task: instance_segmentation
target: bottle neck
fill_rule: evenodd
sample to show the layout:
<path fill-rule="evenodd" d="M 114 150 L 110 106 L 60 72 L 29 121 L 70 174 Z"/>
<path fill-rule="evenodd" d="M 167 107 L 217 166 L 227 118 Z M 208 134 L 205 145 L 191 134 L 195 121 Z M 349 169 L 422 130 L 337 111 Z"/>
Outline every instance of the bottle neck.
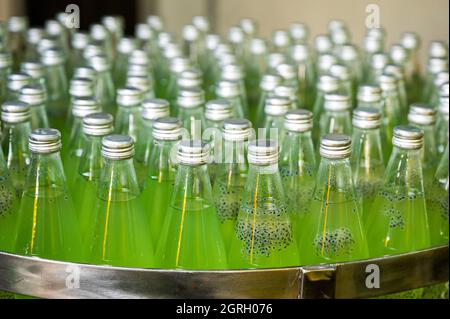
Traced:
<path fill-rule="evenodd" d="M 100 182 L 99 182 L 97 195 L 100 199 L 108 202 L 112 201 L 115 202 L 132 200 L 138 196 L 140 192 L 134 167 L 132 158 L 121 160 L 112 160 L 104 157 L 103 162 L 103 167 L 101 173 Z"/>
<path fill-rule="evenodd" d="M 153 148 L 150 155 L 149 166 L 149 177 L 153 180 L 159 181 L 159 183 L 167 181 L 175 181 L 176 165 L 176 160 L 177 150 L 176 148 L 178 141 L 171 141 L 155 140 Z"/>
<path fill-rule="evenodd" d="M 103 166 L 103 162 L 101 154 L 101 143 L 103 136 L 98 136 L 86 135 L 82 149 L 82 155 L 78 169 L 78 173 L 85 179 L 90 182 L 96 182 L 100 179 L 101 169 Z"/>
<path fill-rule="evenodd" d="M 2 137 L 3 139 L 2 144 L 4 153 L 7 154 L 8 160 L 13 152 L 18 154 L 23 152 L 28 154 L 28 136 L 31 131 L 31 125 L 29 121 L 20 123 L 3 123 L 3 132 Z"/>
<path fill-rule="evenodd" d="M 284 170 L 288 167 L 289 172 L 298 171 L 299 175 L 307 174 L 308 175 L 312 175 L 316 168 L 316 159 L 311 131 L 301 132 L 297 132 L 287 131 L 286 133 L 281 151 L 280 165 Z"/>
<path fill-rule="evenodd" d="M 318 171 L 315 198 L 319 200 L 322 200 L 327 197 L 329 202 L 331 199 L 330 195 L 337 196 L 335 200 L 343 201 L 350 200 L 354 200 L 354 190 L 350 162 L 349 158 L 339 159 L 331 159 L 322 157 L 320 163 Z"/>

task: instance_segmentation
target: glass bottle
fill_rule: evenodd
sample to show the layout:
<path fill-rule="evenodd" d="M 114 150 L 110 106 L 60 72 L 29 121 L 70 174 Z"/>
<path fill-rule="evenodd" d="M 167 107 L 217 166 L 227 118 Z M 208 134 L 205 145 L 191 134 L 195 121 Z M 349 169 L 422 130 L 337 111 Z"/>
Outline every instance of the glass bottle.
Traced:
<path fill-rule="evenodd" d="M 341 64 L 335 64 L 330 67 L 329 71 L 330 75 L 336 77 L 339 81 L 339 86 L 338 91 L 347 95 L 350 97 L 350 103 L 352 109 L 354 104 L 356 100 L 356 94 L 354 90 L 353 83 L 354 83 L 349 69 L 345 65 Z"/>
<path fill-rule="evenodd" d="M 138 89 L 133 87 L 125 87 L 117 90 L 117 102 L 118 108 L 115 120 L 114 128 L 116 133 L 131 136 L 136 143 L 140 134 L 141 124 L 141 115 L 143 96 L 142 92 Z"/>
<path fill-rule="evenodd" d="M 235 81 L 220 80 L 217 84 L 216 89 L 216 95 L 218 99 L 225 99 L 231 103 L 233 111 L 233 117 L 240 118 L 245 118 L 245 112 L 244 107 L 242 103 L 240 88 L 239 83 Z"/>
<path fill-rule="evenodd" d="M 47 88 L 46 79 L 45 77 L 46 73 L 44 65 L 34 60 L 27 60 L 21 64 L 21 72 L 27 74 L 32 77 L 32 84 L 39 84 L 43 87 L 45 92 L 47 92 Z"/>
<path fill-rule="evenodd" d="M 315 83 L 313 82 L 315 78 L 315 72 L 313 63 L 309 47 L 305 44 L 297 44 L 290 48 L 290 56 L 296 67 L 296 74 L 298 81 L 298 93 L 299 107 L 305 108 L 309 108 L 313 104 L 314 90 Z"/>
<path fill-rule="evenodd" d="M 407 116 L 408 110 L 408 102 L 405 83 L 404 74 L 402 68 L 396 65 L 392 64 L 388 64 L 385 68 L 383 72 L 384 72 L 384 74 L 390 75 L 396 78 L 397 82 L 396 84 L 398 91 L 401 112 L 400 113 L 402 119 L 406 116 Z"/>
<path fill-rule="evenodd" d="M 74 180 L 77 174 L 77 170 L 82 154 L 85 137 L 83 133 L 83 118 L 87 115 L 100 112 L 101 110 L 100 106 L 94 98 L 84 97 L 86 98 L 77 98 L 72 101 L 72 106 L 73 122 L 70 130 L 70 134 L 66 149 L 67 149 L 63 154 L 62 152 L 63 161 L 69 187 L 71 187 Z"/>
<path fill-rule="evenodd" d="M 260 92 L 258 104 L 256 109 L 253 113 L 250 109 L 250 120 L 254 123 L 255 127 L 262 127 L 265 113 L 264 112 L 266 101 L 272 91 L 281 84 L 282 78 L 279 76 L 271 74 L 265 74 L 262 78 L 260 84 Z"/>
<path fill-rule="evenodd" d="M 259 86 L 261 82 L 263 74 L 264 74 L 267 68 L 266 61 L 267 49 L 267 45 L 264 39 L 260 38 L 251 38 L 249 46 L 249 56 L 244 66 L 244 71 L 246 75 L 244 79 L 247 95 L 248 93 L 248 98 L 249 116 L 251 117 L 256 111 L 260 94 L 260 90 Z"/>
<path fill-rule="evenodd" d="M 272 94 L 276 96 L 288 98 L 290 101 L 289 110 L 291 110 L 296 109 L 300 107 L 300 102 L 298 98 L 298 94 L 297 89 L 299 87 L 293 84 L 284 84 L 277 86 L 272 92 Z"/>
<path fill-rule="evenodd" d="M 178 77 L 173 81 L 175 82 L 170 82 L 169 85 L 173 83 L 175 84 L 170 88 L 168 88 L 168 93 L 167 93 L 169 101 L 172 105 L 176 106 L 177 97 L 180 90 L 202 88 L 202 81 L 202 75 L 199 69 L 193 68 L 189 68 L 185 70 L 178 73 Z M 178 113 L 179 109 L 173 106 L 172 111 L 176 116 Z"/>
<path fill-rule="evenodd" d="M 240 102 L 242 106 L 242 110 L 245 118 L 247 118 L 249 114 L 249 111 L 247 95 L 244 79 L 245 81 L 245 74 L 243 68 L 239 64 L 235 63 L 229 63 L 225 61 L 221 68 L 221 80 L 236 82 L 238 85 L 239 96 Z"/>
<path fill-rule="evenodd" d="M 202 48 L 201 47 L 200 31 L 194 26 L 190 24 L 184 26 L 182 30 L 182 34 L 184 53 L 189 59 L 193 64 L 198 65 L 200 60 L 201 52 Z"/>
<path fill-rule="evenodd" d="M 140 192 L 133 164 L 134 146 L 134 141 L 130 136 L 122 135 L 110 135 L 102 138 L 102 149 L 103 165 L 97 189 L 97 199 L 93 213 L 90 217 L 90 228 L 84 242 L 89 247 L 86 259 L 89 263 L 128 267 L 137 267 L 146 268 L 154 266 L 153 244 L 149 227 L 150 223 L 141 203 Z"/>
<path fill-rule="evenodd" d="M 26 50 L 24 59 L 26 60 L 33 59 L 33 60 L 39 58 L 38 46 L 40 42 L 45 35 L 45 33 L 44 29 L 40 28 L 29 28 L 26 33 Z"/>
<path fill-rule="evenodd" d="M 23 61 L 26 49 L 26 31 L 28 27 L 28 18 L 21 16 L 10 16 L 7 22 L 8 33 L 6 38 L 6 42 L 8 51 L 12 53 L 13 59 L 13 70 L 17 71 L 19 68 L 22 61 Z"/>
<path fill-rule="evenodd" d="M 370 213 L 365 215 L 365 224 L 370 247 L 370 256 L 375 257 L 411 252 L 430 247 L 430 238 L 423 184 L 421 161 L 421 149 L 423 145 L 423 132 L 418 128 L 411 126 L 397 126 L 394 130 L 393 144 L 394 148 L 386 168 L 383 185 L 380 189 L 373 203 Z"/>
<path fill-rule="evenodd" d="M 229 256 L 229 266 L 233 269 L 284 267 L 299 265 L 300 261 L 295 231 L 290 220 L 290 215 L 286 203 L 280 175 L 278 169 L 278 145 L 272 140 L 254 140 L 249 143 L 248 152 L 249 169 L 240 207 L 235 226 Z"/>
<path fill-rule="evenodd" d="M 70 62 L 73 68 L 81 67 L 84 63 L 83 58 L 83 52 L 89 42 L 89 36 L 86 32 L 82 32 L 78 31 L 74 33 L 73 32 L 71 39 L 71 45 L 72 49 L 70 52 Z"/>
<path fill-rule="evenodd" d="M 316 86 L 317 91 L 312 111 L 314 116 L 313 137 L 314 142 L 319 140 L 320 124 L 319 126 L 321 116 L 324 111 L 325 95 L 329 93 L 333 93 L 339 89 L 339 81 L 337 78 L 327 75 L 323 75 L 319 77 L 317 84 L 317 88 Z"/>
<path fill-rule="evenodd" d="M 189 132 L 191 139 L 199 139 L 202 137 L 202 133 L 206 126 L 205 122 L 204 111 L 204 104 L 205 100 L 204 91 L 198 88 L 193 88 L 189 89 L 184 89 L 179 92 L 177 99 L 178 113 L 178 117 L 181 121 L 184 128 Z"/>
<path fill-rule="evenodd" d="M 438 107 L 439 101 L 440 91 L 443 84 L 449 83 L 450 79 L 450 76 L 448 71 L 446 72 L 441 72 L 437 74 L 436 75 L 433 85 L 430 97 L 429 98 L 426 102 L 434 107 Z"/>
<path fill-rule="evenodd" d="M 432 58 L 428 60 L 426 72 L 424 79 L 423 87 L 421 89 L 421 93 L 420 100 L 425 102 L 429 101 L 432 95 L 434 85 L 436 78 L 439 73 L 445 72 L 449 73 L 449 67 L 448 60 L 444 59 Z"/>
<path fill-rule="evenodd" d="M 153 146 L 154 146 L 153 133 L 153 124 L 157 119 L 169 117 L 169 104 L 166 100 L 158 99 L 145 99 L 142 104 L 141 117 L 141 127 L 136 145 L 136 153 L 134 157 L 135 167 L 138 180 L 140 187 L 142 188 L 148 172 L 148 167 Z"/>
<path fill-rule="evenodd" d="M 329 134 L 340 134 L 351 135 L 352 131 L 351 117 L 350 113 L 351 111 L 350 96 L 346 94 L 334 93 L 330 93 L 325 95 L 325 101 L 324 106 L 325 112 L 321 115 L 320 122 L 320 130 L 321 136 Z"/>
<path fill-rule="evenodd" d="M 101 142 L 103 137 L 113 133 L 113 116 L 107 113 L 92 113 L 83 118 L 82 130 L 84 135 L 83 145 L 78 167 L 74 168 L 76 174 L 70 187 L 72 191 L 74 202 L 77 206 L 78 217 L 82 238 L 88 235 L 92 220 L 93 208 L 95 205 L 97 197 L 96 195 L 103 165 L 103 161 L 101 153 Z"/>
<path fill-rule="evenodd" d="M 336 57 L 330 53 L 325 53 L 317 56 L 316 69 L 316 74 L 320 77 L 321 75 L 325 75 L 329 74 L 329 70 L 331 66 L 337 63 L 338 63 L 338 61 Z"/>
<path fill-rule="evenodd" d="M 31 159 L 30 152 L 28 148 L 28 136 L 31 131 L 30 116 L 30 108 L 28 104 L 17 100 L 3 102 L 1 110 L 1 119 L 3 123 L 2 134 L 2 147 L 5 157 L 7 166 L 12 183 L 19 197 L 25 186 L 26 175 L 30 164 Z"/>
<path fill-rule="evenodd" d="M 396 79 L 392 76 L 383 74 L 378 77 L 378 82 L 380 87 L 382 91 L 382 108 L 381 110 L 382 114 L 383 128 L 385 132 L 385 135 L 390 142 L 392 140 L 393 128 L 401 123 L 403 120 L 401 117 L 401 109 L 399 97 L 397 88 L 396 83 Z"/>
<path fill-rule="evenodd" d="M 133 76 L 128 75 L 126 81 L 126 86 L 129 87 L 133 87 L 137 88 L 143 92 L 143 98 L 146 99 L 150 99 L 155 98 L 155 96 L 153 88 L 153 83 L 151 77 L 147 76 L 139 76 L 131 75 Z"/>
<path fill-rule="evenodd" d="M 286 54 L 290 45 L 291 45 L 291 40 L 289 34 L 287 30 L 278 29 L 273 31 L 271 41 L 272 46 L 272 50 L 279 53 Z"/>
<path fill-rule="evenodd" d="M 176 57 L 171 59 L 169 69 L 170 73 L 170 77 L 168 81 L 166 92 L 166 97 L 170 104 L 174 106 L 175 104 L 178 92 L 178 80 L 183 72 L 189 70 L 196 70 L 193 72 L 197 72 L 198 70 L 192 67 L 191 62 L 185 57 Z M 194 77 L 192 73 L 188 78 L 194 78 L 198 81 L 202 81 L 198 77 Z M 196 84 L 192 83 L 191 87 L 192 86 L 199 86 Z M 189 80 L 189 84 L 191 84 Z"/>
<path fill-rule="evenodd" d="M 148 157 L 147 170 L 142 172 L 144 176 L 142 194 L 144 208 L 151 222 L 149 230 L 152 236 L 153 242 L 158 243 L 163 225 L 167 208 L 170 204 L 175 181 L 177 163 L 175 157 L 177 144 L 182 137 L 182 129 L 180 120 L 172 117 L 157 118 L 153 123 L 152 138 L 154 144 Z"/>
<path fill-rule="evenodd" d="M 23 87 L 20 92 L 19 100 L 26 103 L 30 106 L 31 126 L 32 129 L 43 128 L 48 128 L 49 124 L 46 107 L 47 103 L 46 94 L 44 89 L 41 84 L 35 84 L 33 85 L 28 85 Z"/>
<path fill-rule="evenodd" d="M 385 169 L 380 129 L 381 125 L 381 114 L 379 109 L 368 107 L 359 107 L 354 110 L 352 119 L 353 129 L 352 142 L 353 140 L 352 154 L 350 161 L 352 166 L 353 178 L 356 192 L 359 199 L 362 203 L 362 214 L 363 218 L 369 212 L 379 188 L 382 186 L 384 173 Z"/>
<path fill-rule="evenodd" d="M 310 31 L 307 25 L 303 23 L 297 22 L 290 24 L 289 30 L 290 36 L 294 44 L 303 44 L 308 43 L 309 35 L 310 35 Z"/>
<path fill-rule="evenodd" d="M 371 64 L 373 60 L 373 56 L 378 53 L 384 52 L 384 43 L 382 38 L 368 34 L 364 37 L 363 42 L 363 81 L 367 83 L 370 78 L 370 74 Z"/>
<path fill-rule="evenodd" d="M 315 184 L 317 163 L 316 162 L 314 147 L 311 134 L 313 122 L 313 115 L 310 111 L 303 109 L 286 112 L 284 120 L 284 125 L 286 133 L 281 150 L 280 161 L 280 173 L 286 197 L 291 222 L 297 234 L 300 232 L 299 227 L 303 224 L 303 220 L 310 211 L 310 206 Z"/>
<path fill-rule="evenodd" d="M 2 103 L 7 99 L 8 93 L 8 79 L 11 72 L 12 62 L 12 57 L 10 53 L 6 52 L 0 52 L 0 103 Z"/>
<path fill-rule="evenodd" d="M 384 68 L 388 65 L 389 61 L 389 57 L 387 54 L 383 53 L 377 53 L 372 56 L 372 59 L 370 65 L 368 76 L 365 82 L 371 84 L 377 84 L 379 78 L 383 73 Z"/>
<path fill-rule="evenodd" d="M 350 160 L 352 143 L 350 137 L 343 135 L 332 134 L 321 137 L 320 150 L 321 159 L 317 175 L 315 188 L 311 205 L 311 214 L 307 214 L 299 228 L 301 232 L 298 238 L 300 252 L 303 257 L 302 263 L 308 264 L 331 263 L 367 259 L 369 255 L 366 238 L 361 218 L 360 209 L 354 189 Z"/>
<path fill-rule="evenodd" d="M 66 124 L 69 129 L 66 135 L 69 137 L 70 135 L 70 130 L 73 125 L 74 118 L 73 117 L 73 108 L 74 100 L 88 98 L 95 98 L 95 82 L 91 78 L 85 77 L 73 77 L 70 81 L 69 91 L 70 97 L 70 101 L 67 110 L 66 120 Z M 63 136 L 62 141 L 63 139 L 63 144 L 67 144 L 69 140 Z M 74 71 L 76 72 L 79 70 L 77 69 Z"/>
<path fill-rule="evenodd" d="M 421 159 L 423 180 L 424 182 L 425 196 L 427 194 L 429 187 L 434 179 L 435 172 L 440 159 L 437 151 L 437 147 L 435 133 L 436 114 L 437 112 L 432 106 L 420 103 L 415 103 L 410 106 L 408 117 L 409 124 L 415 126 L 423 131 L 423 145 L 421 149 Z"/>
<path fill-rule="evenodd" d="M 20 91 L 24 86 L 32 84 L 32 77 L 24 73 L 10 73 L 7 77 L 6 84 L 7 82 L 7 94 L 5 99 L 3 100 L 14 100 L 19 98 L 20 92 Z"/>
<path fill-rule="evenodd" d="M 229 253 L 231 240 L 234 234 L 234 229 L 240 206 L 248 172 L 247 148 L 249 140 L 253 138 L 253 133 L 250 122 L 245 119 L 226 119 L 223 124 L 222 129 L 222 134 L 223 144 L 220 145 L 220 152 L 215 151 L 214 160 L 216 164 L 216 176 L 213 188 L 213 195 L 222 234 L 227 251 Z"/>
<path fill-rule="evenodd" d="M 65 176 L 59 152 L 61 146 L 60 133 L 56 129 L 36 129 L 29 136 L 29 149 L 32 155 L 18 216 L 17 236 L 15 242 L 14 253 L 27 256 L 34 256 L 47 259 L 80 262 L 84 253 L 77 220 L 71 197 L 67 189 Z"/>
<path fill-rule="evenodd" d="M 349 44 L 341 46 L 339 51 L 338 56 L 341 61 L 349 70 L 351 75 L 352 81 L 353 91 L 356 99 L 356 95 L 357 89 L 359 85 L 363 80 L 363 68 L 361 59 L 360 54 L 358 50 L 355 45 Z M 356 103 L 353 104 L 356 105 Z"/>
<path fill-rule="evenodd" d="M 133 50 L 137 49 L 137 43 L 136 39 L 128 37 L 119 38 L 116 49 L 117 55 L 115 58 L 114 67 L 112 72 L 113 74 L 114 82 L 116 87 L 121 87 L 125 85 L 128 64 L 128 60 L 130 55 Z"/>
<path fill-rule="evenodd" d="M 266 100 L 266 105 L 264 110 L 265 114 L 263 125 L 263 129 L 258 131 L 258 139 L 270 139 L 276 141 L 279 145 L 283 145 L 283 141 L 285 133 L 284 124 L 284 118 L 285 114 L 289 111 L 291 105 L 291 101 L 285 97 L 281 97 L 273 95 Z M 259 135 L 263 132 L 262 136 Z"/>
<path fill-rule="evenodd" d="M 112 76 L 111 69 L 111 64 L 108 59 L 105 55 L 96 55 L 89 59 L 88 65 L 94 68 L 97 73 L 96 90 L 96 96 L 99 101 L 100 105 L 102 105 L 103 111 L 107 112 L 111 114 L 115 114 L 116 109 L 115 98 L 115 87 Z"/>
<path fill-rule="evenodd" d="M 401 35 L 400 44 L 408 51 L 408 58 L 405 65 L 405 73 L 407 74 L 408 96 L 410 98 L 409 103 L 416 102 L 420 97 L 420 88 L 423 84 L 421 78 L 421 72 L 419 59 L 420 52 L 421 42 L 420 38 L 418 34 L 414 32 L 406 32 Z"/>
<path fill-rule="evenodd" d="M 169 207 L 166 212 L 164 222 L 156 251 L 156 257 L 161 268 L 178 269 L 227 269 L 227 261 L 225 247 L 220 230 L 207 169 L 207 164 L 209 153 L 208 145 L 198 140 L 185 140 L 178 143 L 177 156 L 178 168 Z"/>
<path fill-rule="evenodd" d="M 436 139 L 438 154 L 441 155 L 444 153 L 445 147 L 449 139 L 449 85 L 445 84 L 441 87 L 438 111 L 436 125 Z"/>

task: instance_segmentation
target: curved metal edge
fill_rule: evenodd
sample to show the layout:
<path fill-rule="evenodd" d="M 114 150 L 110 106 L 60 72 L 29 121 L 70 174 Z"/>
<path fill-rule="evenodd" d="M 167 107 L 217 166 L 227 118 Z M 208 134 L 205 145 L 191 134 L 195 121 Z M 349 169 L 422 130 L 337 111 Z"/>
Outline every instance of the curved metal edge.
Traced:
<path fill-rule="evenodd" d="M 361 261 L 323 265 L 273 269 L 198 271 L 125 268 L 71 263 L 30 257 L 26 257 L 0 252 L 0 289 L 17 293 L 43 298 L 227 298 L 251 298 L 258 299 L 281 298 L 285 299 L 308 298 L 363 298 L 374 297 L 448 281 L 448 245 L 411 253 Z"/>

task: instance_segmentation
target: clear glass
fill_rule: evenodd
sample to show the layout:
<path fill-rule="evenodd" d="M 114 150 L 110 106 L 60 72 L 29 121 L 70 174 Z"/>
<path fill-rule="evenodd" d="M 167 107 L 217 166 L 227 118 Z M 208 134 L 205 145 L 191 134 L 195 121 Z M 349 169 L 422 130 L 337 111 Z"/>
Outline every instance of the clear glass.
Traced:
<path fill-rule="evenodd" d="M 3 68 L 1 69 L 0 70 L 0 104 L 1 104 L 5 101 L 6 101 L 8 93 L 7 84 L 7 78 L 10 73 L 10 68 Z"/>
<path fill-rule="evenodd" d="M 146 268 L 154 266 L 153 244 L 149 227 L 149 221 L 141 203 L 140 192 L 134 168 L 132 159 L 118 160 L 111 160 L 105 158 L 98 186 L 96 204 L 90 219 L 90 227 L 84 243 L 89 246 L 86 261 L 93 264 L 102 264 L 126 267 L 142 267 Z"/>
<path fill-rule="evenodd" d="M 229 256 L 229 266 L 233 269 L 261 268 L 294 266 L 300 264 L 299 253 L 296 240 L 296 235 L 291 222 L 289 213 L 285 198 L 280 175 L 278 171 L 278 163 L 266 166 L 258 166 L 250 164 L 248 175 L 233 235 Z"/>
<path fill-rule="evenodd" d="M 311 132 L 292 132 L 288 131 L 285 136 L 284 143 L 281 149 L 280 164 L 280 172 L 285 193 L 289 212 L 291 214 L 290 218 L 297 235 L 300 231 L 299 227 L 303 224 L 304 217 L 311 212 L 311 200 L 313 196 L 313 192 L 315 187 L 317 166 L 315 153 L 311 135 Z"/>
<path fill-rule="evenodd" d="M 77 174 L 80 161 L 82 154 L 85 137 L 82 127 L 83 127 L 83 119 L 76 116 L 73 120 L 69 138 L 67 141 L 66 148 L 63 148 L 62 156 L 68 184 L 71 187 L 75 178 Z"/>
<path fill-rule="evenodd" d="M 173 160 L 176 154 L 176 147 L 177 141 L 161 141 L 155 140 L 155 143 L 148 158 L 148 166 L 147 171 L 140 172 L 144 174 L 142 196 L 143 203 L 145 211 L 150 220 L 150 232 L 154 243 L 158 242 L 164 221 L 166 211 L 170 204 L 171 196 L 173 191 L 175 180 L 177 164 Z"/>
<path fill-rule="evenodd" d="M 141 123 L 142 125 L 139 131 L 139 136 L 136 143 L 134 160 L 135 164 L 135 168 L 139 185 L 142 190 L 148 171 L 148 167 L 152 150 L 154 145 L 153 134 L 153 121 L 149 120 L 141 119 Z"/>
<path fill-rule="evenodd" d="M 28 137 L 31 131 L 31 125 L 29 121 L 13 124 L 11 123 L 3 122 L 2 143 L 2 148 L 6 159 L 6 163 L 13 186 L 16 191 L 18 196 L 21 196 L 23 190 L 24 190 L 26 178 L 29 166 L 31 162 L 31 156 L 28 147 Z"/>
<path fill-rule="evenodd" d="M 64 125 L 64 120 L 66 116 L 68 110 L 66 108 L 68 104 L 69 98 L 69 90 L 68 81 L 64 64 L 48 66 L 46 68 L 46 75 L 45 79 L 47 87 L 48 110 L 47 109 L 51 122 L 52 127 L 59 129 L 63 129 Z"/>
<path fill-rule="evenodd" d="M 425 193 L 429 188 L 429 187 L 433 182 L 435 176 L 436 168 L 439 163 L 440 158 L 437 149 L 437 144 L 436 142 L 434 125 L 414 125 L 423 131 L 424 135 L 423 142 L 423 146 L 421 150 L 421 156 L 422 170 L 424 181 L 424 185 Z"/>
<path fill-rule="evenodd" d="M 122 134 L 127 135 L 132 137 L 136 143 L 139 143 L 138 140 L 142 123 L 141 112 L 141 105 L 129 106 L 119 106 L 115 118 L 114 129 L 117 134 Z"/>
<path fill-rule="evenodd" d="M 393 130 L 395 126 L 401 124 L 401 108 L 399 98 L 397 91 L 392 91 L 390 92 L 382 92 L 382 106 L 381 110 L 382 118 L 382 128 L 384 137 L 386 142 L 385 153 L 385 159 L 388 159 L 392 151 L 392 144 Z"/>
<path fill-rule="evenodd" d="M 227 269 L 227 263 L 226 252 L 212 196 L 212 192 L 206 165 L 195 166 L 179 165 L 169 206 L 166 212 L 156 253 L 156 257 L 161 268 L 202 270 L 209 269 Z"/>
<path fill-rule="evenodd" d="M 44 104 L 30 106 L 31 118 L 31 126 L 34 131 L 34 129 L 43 128 L 49 128 L 49 122 L 46 109 L 47 109 L 45 102 Z"/>
<path fill-rule="evenodd" d="M 190 135 L 190 139 L 202 139 L 202 133 L 206 126 L 206 122 L 204 114 L 204 109 L 203 105 L 198 107 L 190 108 L 179 108 L 178 117 L 181 121 L 184 128 L 187 129 Z"/>
<path fill-rule="evenodd" d="M 438 153 L 441 157 L 444 152 L 449 139 L 449 119 L 448 115 L 444 115 L 439 112 L 435 128 L 436 132 L 435 131 L 436 137 L 436 145 Z"/>
<path fill-rule="evenodd" d="M 67 189 L 63 168 L 59 152 L 49 154 L 33 154 L 22 198 L 18 216 L 18 225 L 14 253 L 27 256 L 33 256 L 55 260 L 82 262 L 83 252 L 77 218 L 70 195 Z"/>
<path fill-rule="evenodd" d="M 313 264 L 343 262 L 355 260 L 367 259 L 369 255 L 367 243 L 356 194 L 354 188 L 351 167 L 349 159 L 329 159 L 323 157 L 320 162 L 316 180 L 316 184 L 311 205 L 311 213 L 305 216 L 302 225 L 298 225 L 300 230 L 298 242 L 303 264 Z"/>
<path fill-rule="evenodd" d="M 381 135 L 379 129 L 363 129 L 355 127 L 353 128 L 352 145 L 352 155 L 350 160 L 352 167 L 353 177 L 355 188 L 358 198 L 361 202 L 362 206 L 362 213 L 363 217 L 369 212 L 378 191 L 382 185 L 385 169 L 383 153 L 381 145 Z"/>
<path fill-rule="evenodd" d="M 343 134 L 351 136 L 352 132 L 352 122 L 351 118 L 350 111 L 341 111 L 337 112 L 331 111 L 326 111 L 321 115 L 320 122 L 320 128 L 321 136 L 328 134 Z"/>
<path fill-rule="evenodd" d="M 284 135 L 285 137 L 284 119 L 284 115 L 278 116 L 274 116 L 266 115 L 262 127 L 264 128 L 263 132 L 263 136 L 258 136 L 258 138 L 265 139 L 270 139 L 276 141 L 279 145 L 283 145 Z"/>
<path fill-rule="evenodd" d="M 117 111 L 115 100 L 115 87 L 111 73 L 108 69 L 107 71 L 99 72 L 97 73 L 96 92 L 96 96 L 98 100 L 102 107 L 103 112 L 106 112 L 112 114 L 116 114 L 116 109 Z"/>

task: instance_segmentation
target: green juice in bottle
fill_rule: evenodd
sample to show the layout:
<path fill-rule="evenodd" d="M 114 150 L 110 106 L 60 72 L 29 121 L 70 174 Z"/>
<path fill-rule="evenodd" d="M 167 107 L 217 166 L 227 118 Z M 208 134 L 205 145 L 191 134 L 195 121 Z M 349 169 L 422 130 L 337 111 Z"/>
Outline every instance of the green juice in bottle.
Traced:
<path fill-rule="evenodd" d="M 380 111 L 374 108 L 366 107 L 359 107 L 354 110 L 352 122 L 353 123 L 352 150 L 351 162 L 355 188 L 358 198 L 362 204 L 362 216 L 369 213 L 376 195 L 383 182 L 383 177 L 385 168 L 381 140 L 380 128 L 381 124 L 381 115 Z"/>
<path fill-rule="evenodd" d="M 113 116 L 107 113 L 93 113 L 84 117 L 82 130 L 85 137 L 83 141 L 81 156 L 71 187 L 74 201 L 77 205 L 77 211 L 82 237 L 84 239 L 90 227 L 91 218 L 96 201 L 97 186 L 100 178 L 101 170 L 103 166 L 103 159 L 101 155 L 101 138 L 113 132 Z"/>
<path fill-rule="evenodd" d="M 284 195 L 281 179 L 278 169 L 278 146 L 273 140 L 256 140 L 249 143 L 248 152 L 248 160 L 250 165 L 246 183 L 234 231 L 229 254 L 229 266 L 233 269 L 263 268 L 296 266 L 300 264 L 299 253 L 293 227 L 290 218 Z"/>
<path fill-rule="evenodd" d="M 169 116 L 169 105 L 168 101 L 160 99 L 147 99 L 143 101 L 141 114 L 142 120 L 142 126 L 139 132 L 138 141 L 136 145 L 136 153 L 134 158 L 136 173 L 141 190 L 147 176 L 151 153 L 154 145 L 153 134 L 153 124 L 155 120 Z"/>
<path fill-rule="evenodd" d="M 134 142 L 130 136 L 122 135 L 110 135 L 102 138 L 102 154 L 104 161 L 101 174 L 97 188 L 97 200 L 90 217 L 89 228 L 84 243 L 87 247 L 86 261 L 93 264 L 102 264 L 125 267 L 150 267 L 154 266 L 153 245 L 149 225 L 149 221 L 142 206 L 139 188 L 133 164 Z"/>
<path fill-rule="evenodd" d="M 345 135 L 331 134 L 321 137 L 320 150 L 321 160 L 317 174 L 316 185 L 311 203 L 311 213 L 304 218 L 302 225 L 299 225 L 299 252 L 304 264 L 313 264 L 343 262 L 355 260 L 367 259 L 369 255 L 366 238 L 361 218 L 360 209 L 355 192 L 352 176 L 352 172 L 349 158 L 351 154 L 351 138 Z"/>
<path fill-rule="evenodd" d="M 182 133 L 181 122 L 175 118 L 164 117 L 157 119 L 153 122 L 153 135 L 154 143 L 148 161 L 148 166 L 144 177 L 142 195 L 144 209 L 150 220 L 150 229 L 153 240 L 156 244 L 160 237 L 160 233 L 165 219 L 167 207 L 169 207 L 175 180 L 176 170 L 176 146 L 178 142 L 182 137 Z"/>
<path fill-rule="evenodd" d="M 437 148 L 438 154 L 442 156 L 445 150 L 446 146 L 448 142 L 449 130 L 449 113 L 450 109 L 449 102 L 449 84 L 447 83 L 441 87 L 437 118 L 436 125 L 436 138 Z"/>
<path fill-rule="evenodd" d="M 212 192 L 206 165 L 209 153 L 208 144 L 195 140 L 185 140 L 178 143 L 177 160 L 179 164 L 170 203 L 165 214 L 165 218 L 156 252 L 156 257 L 159 267 L 167 269 L 189 269 L 194 270 L 217 269 L 227 269 L 226 249 L 221 234 L 218 220 L 212 196 Z"/>
<path fill-rule="evenodd" d="M 299 233 L 299 225 L 303 225 L 303 220 L 306 215 L 310 213 L 310 206 L 315 185 L 316 171 L 316 158 L 311 133 L 313 122 L 313 116 L 311 112 L 303 109 L 290 111 L 285 115 L 284 124 L 286 130 L 286 134 L 282 148 L 280 158 L 280 172 L 286 197 L 287 204 L 291 215 L 291 221 L 296 232 Z"/>
<path fill-rule="evenodd" d="M 216 178 L 213 189 L 213 195 L 222 234 L 226 247 L 229 253 L 231 241 L 234 235 L 234 229 L 236 222 L 248 173 L 247 148 L 248 142 L 252 135 L 251 123 L 247 120 L 243 119 L 225 119 L 222 130 L 223 144 L 220 152 L 215 151 L 216 173 Z"/>
<path fill-rule="evenodd" d="M 30 108 L 28 104 L 17 100 L 3 102 L 1 109 L 1 117 L 3 124 L 1 142 L 3 151 L 5 155 L 6 165 L 13 185 L 19 197 L 20 197 L 24 188 L 27 172 L 31 161 L 31 157 L 28 145 L 28 136 L 31 131 L 30 114 Z"/>

